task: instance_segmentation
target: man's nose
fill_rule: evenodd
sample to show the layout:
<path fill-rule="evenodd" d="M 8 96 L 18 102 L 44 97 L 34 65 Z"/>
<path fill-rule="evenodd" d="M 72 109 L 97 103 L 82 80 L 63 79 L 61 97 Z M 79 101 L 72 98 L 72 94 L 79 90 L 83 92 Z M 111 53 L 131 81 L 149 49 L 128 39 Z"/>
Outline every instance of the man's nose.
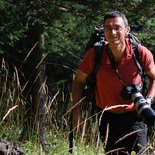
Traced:
<path fill-rule="evenodd" d="M 112 34 L 116 34 L 117 33 L 116 29 L 112 29 L 111 32 Z"/>

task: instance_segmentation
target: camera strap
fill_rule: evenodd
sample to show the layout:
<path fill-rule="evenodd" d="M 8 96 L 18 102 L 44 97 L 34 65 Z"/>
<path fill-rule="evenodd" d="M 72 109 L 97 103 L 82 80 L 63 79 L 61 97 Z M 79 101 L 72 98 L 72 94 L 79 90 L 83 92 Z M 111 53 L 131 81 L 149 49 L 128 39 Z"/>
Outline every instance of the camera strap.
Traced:
<path fill-rule="evenodd" d="M 111 63 L 112 67 L 116 72 L 119 79 L 123 87 L 124 85 L 125 87 L 125 85 L 122 79 L 117 67 L 118 67 L 118 66 L 111 51 L 110 48 L 108 48 L 107 53 Z"/>

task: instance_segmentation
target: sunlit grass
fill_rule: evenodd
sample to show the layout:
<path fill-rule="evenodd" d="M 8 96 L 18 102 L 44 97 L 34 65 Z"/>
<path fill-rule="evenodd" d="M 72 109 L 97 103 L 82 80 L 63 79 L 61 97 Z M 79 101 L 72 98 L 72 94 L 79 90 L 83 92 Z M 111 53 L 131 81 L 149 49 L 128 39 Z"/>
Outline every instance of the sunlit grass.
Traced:
<path fill-rule="evenodd" d="M 70 132 L 70 117 L 72 106 L 71 108 L 70 91 L 71 90 L 64 88 L 57 87 L 53 93 L 49 94 L 47 100 L 44 102 L 45 106 L 46 122 L 42 122 L 46 125 L 44 146 L 41 142 L 42 136 L 38 130 L 31 133 L 28 127 L 26 133 L 24 127 L 26 123 L 27 119 L 25 113 L 26 113 L 26 109 L 25 105 L 30 103 L 26 103 L 26 102 L 21 95 L 21 88 L 20 83 L 16 69 L 13 77 L 9 79 L 9 72 L 4 61 L 1 68 L 1 73 L 4 73 L 1 75 L 0 82 L 1 87 L 0 94 L 0 138 L 9 141 L 13 143 L 15 142 L 20 145 L 23 149 L 26 155 L 70 155 L 69 150 L 69 139 L 68 139 Z M 99 122 L 94 118 L 90 117 L 90 109 L 85 108 L 88 110 L 83 110 L 83 114 L 86 118 L 82 136 L 77 136 L 74 131 L 73 148 L 73 155 L 104 155 L 104 145 L 101 141 L 98 134 L 98 128 Z M 147 148 L 147 152 L 154 154 L 154 134 L 153 129 L 150 136 L 149 135 L 149 140 Z M 133 151 L 131 155 L 136 155 Z M 24 135 L 27 134 L 27 136 Z"/>
<path fill-rule="evenodd" d="M 69 144 L 68 137 L 63 133 L 59 131 L 55 131 L 57 132 L 52 132 L 48 133 L 48 137 L 46 143 L 46 149 L 43 151 L 40 146 L 36 143 L 32 141 L 28 141 L 28 142 L 24 144 L 24 150 L 27 155 L 32 155 L 30 154 L 39 155 L 70 155 L 69 150 Z M 95 147 L 95 145 L 91 145 L 88 143 L 86 144 L 83 140 L 82 143 L 80 139 L 74 139 L 74 143 L 73 152 L 74 155 L 92 155 L 97 154 L 97 152 L 103 153 L 105 151 L 101 148 L 103 147 Z"/>

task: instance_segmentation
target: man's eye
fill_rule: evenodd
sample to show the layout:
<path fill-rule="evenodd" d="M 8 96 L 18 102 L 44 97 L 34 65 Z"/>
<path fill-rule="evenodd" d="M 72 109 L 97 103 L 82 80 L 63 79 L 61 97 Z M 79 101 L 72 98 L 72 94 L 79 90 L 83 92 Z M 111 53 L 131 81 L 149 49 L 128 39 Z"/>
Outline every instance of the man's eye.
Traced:
<path fill-rule="evenodd" d="M 113 30 L 117 32 L 121 31 L 123 28 L 119 26 L 117 27 L 113 27 L 115 28 L 109 27 L 105 27 L 105 31 L 108 32 L 112 32 Z"/>
<path fill-rule="evenodd" d="M 119 31 L 123 29 L 120 27 L 115 27 L 114 30 Z"/>
<path fill-rule="evenodd" d="M 108 31 L 112 31 L 113 29 L 114 28 L 106 27 L 105 30 Z"/>

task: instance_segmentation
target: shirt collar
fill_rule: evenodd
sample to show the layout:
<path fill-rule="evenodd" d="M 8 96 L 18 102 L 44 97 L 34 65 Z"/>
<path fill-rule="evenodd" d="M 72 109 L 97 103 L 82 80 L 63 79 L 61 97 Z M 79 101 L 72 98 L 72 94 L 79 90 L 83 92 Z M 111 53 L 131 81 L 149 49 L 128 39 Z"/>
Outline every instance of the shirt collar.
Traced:
<path fill-rule="evenodd" d="M 126 39 L 125 42 L 126 46 L 124 55 L 123 56 L 123 60 L 125 58 L 126 59 L 132 56 L 131 44 L 130 43 L 129 39 Z M 106 64 L 111 64 L 110 60 L 107 53 L 108 48 L 108 44 L 107 43 L 104 47 L 104 51 L 106 51 L 105 54 L 103 54 L 105 58 L 106 59 L 104 59 Z"/>

